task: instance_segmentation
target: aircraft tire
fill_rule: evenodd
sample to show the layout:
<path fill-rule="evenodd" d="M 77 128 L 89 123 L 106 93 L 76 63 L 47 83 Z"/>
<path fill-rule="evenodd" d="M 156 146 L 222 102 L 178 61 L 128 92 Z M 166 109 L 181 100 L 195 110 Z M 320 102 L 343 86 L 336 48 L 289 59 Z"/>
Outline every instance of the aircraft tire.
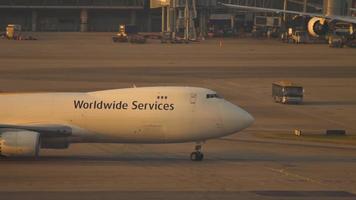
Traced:
<path fill-rule="evenodd" d="M 192 152 L 190 156 L 191 160 L 194 161 L 202 161 L 204 157 L 204 154 L 200 152 Z"/>
<path fill-rule="evenodd" d="M 204 154 L 200 152 L 199 153 L 199 161 L 202 161 L 204 158 Z"/>

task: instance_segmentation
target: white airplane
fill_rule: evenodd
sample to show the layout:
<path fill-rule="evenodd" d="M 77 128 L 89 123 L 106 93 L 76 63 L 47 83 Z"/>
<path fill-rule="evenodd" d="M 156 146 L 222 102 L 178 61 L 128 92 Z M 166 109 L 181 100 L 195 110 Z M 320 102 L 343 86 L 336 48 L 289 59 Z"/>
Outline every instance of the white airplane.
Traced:
<path fill-rule="evenodd" d="M 191 153 L 191 160 L 196 161 L 203 160 L 203 154 L 200 150 L 203 142 L 210 139 L 218 138 L 235 133 L 250 126 L 254 120 L 250 114 L 220 97 L 217 93 L 209 89 L 190 87 L 145 87 L 141 88 L 134 88 L 98 91 L 85 93 L 40 93 L 0 94 L 0 154 L 7 157 L 18 156 L 37 157 L 41 148 L 63 149 L 68 147 L 71 143 L 171 143 L 196 142 L 195 151 Z"/>
<path fill-rule="evenodd" d="M 356 17 L 349 16 L 327 15 L 315 13 L 302 12 L 296 11 L 287 10 L 270 8 L 247 6 L 232 4 L 220 3 L 220 5 L 230 8 L 249 10 L 256 11 L 267 12 L 271 12 L 279 14 L 280 13 L 292 14 L 302 16 L 306 16 L 311 17 L 311 18 L 308 23 L 308 31 L 311 35 L 315 37 L 319 37 L 320 33 L 324 31 L 329 21 L 330 22 L 335 21 L 339 21 L 348 23 L 352 24 L 356 24 Z"/>

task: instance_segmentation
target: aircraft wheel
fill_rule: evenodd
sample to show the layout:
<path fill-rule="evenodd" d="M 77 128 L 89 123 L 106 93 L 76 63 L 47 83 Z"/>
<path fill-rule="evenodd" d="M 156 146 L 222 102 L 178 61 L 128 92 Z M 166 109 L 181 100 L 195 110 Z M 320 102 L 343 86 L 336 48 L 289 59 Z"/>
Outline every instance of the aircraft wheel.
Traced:
<path fill-rule="evenodd" d="M 204 154 L 198 151 L 196 152 L 192 152 L 190 156 L 192 161 L 202 161 L 204 157 Z"/>
<path fill-rule="evenodd" d="M 199 161 L 202 161 L 204 158 L 204 154 L 200 152 L 199 153 Z"/>

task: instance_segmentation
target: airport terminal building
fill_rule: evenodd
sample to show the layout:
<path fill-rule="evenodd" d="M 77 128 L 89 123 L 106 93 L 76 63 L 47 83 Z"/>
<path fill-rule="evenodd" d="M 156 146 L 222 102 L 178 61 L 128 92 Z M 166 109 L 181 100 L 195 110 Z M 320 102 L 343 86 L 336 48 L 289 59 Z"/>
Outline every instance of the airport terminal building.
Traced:
<path fill-rule="evenodd" d="M 117 31 L 119 24 L 136 24 L 141 31 L 159 31 L 161 27 L 155 27 L 154 24 L 160 25 L 160 16 L 158 12 L 156 17 L 154 10 L 149 9 L 148 1 L 144 0 L 0 0 L 0 25 L 2 30 L 8 24 L 18 24 L 22 25 L 22 29 L 26 31 L 113 31 Z"/>
<path fill-rule="evenodd" d="M 23 31 L 39 31 L 46 32 L 69 31 L 80 31 L 84 32 L 89 31 L 98 32 L 117 31 L 119 24 L 135 24 L 139 31 L 148 32 L 157 32 L 161 31 L 162 24 L 161 9 L 157 8 L 153 9 L 150 8 L 151 0 L 0 0 L 0 29 L 4 30 L 7 24 L 20 24 Z M 215 11 L 219 13 L 226 13 L 226 10 L 217 7 L 217 0 L 196 0 L 197 5 L 201 7 L 197 11 L 199 16 L 202 7 L 209 12 L 204 12 L 204 17 L 208 19 L 210 15 Z M 258 0 L 254 1 L 238 0 L 221 0 L 221 2 L 230 3 L 235 3 L 247 5 L 266 6 L 274 6 L 279 4 L 284 0 Z M 184 5 L 186 0 L 175 0 L 177 5 Z"/>
<path fill-rule="evenodd" d="M 151 0 L 0 0 L 0 31 L 3 31 L 8 24 L 20 24 L 23 31 L 60 32 L 58 31 L 91 32 L 110 32 L 117 31 L 120 24 L 127 24 L 136 25 L 138 31 L 143 32 L 160 32 L 162 29 L 162 10 L 159 8 L 151 9 Z M 235 4 L 283 9 L 284 3 L 288 3 L 286 8 L 289 9 L 303 11 L 303 0 L 256 0 L 252 1 L 248 0 L 196 0 L 197 8 L 197 16 L 196 23 L 206 25 L 209 20 L 226 20 L 233 19 L 231 23 L 238 23 L 238 20 L 251 20 L 253 14 L 247 14 L 246 12 L 223 8 L 218 6 L 217 2 L 231 3 Z M 332 1 L 342 5 L 338 2 L 345 1 L 356 6 L 356 0 L 308 0 L 309 5 L 332 6 Z M 186 0 L 172 0 L 177 5 L 184 5 Z M 312 9 L 308 6 L 307 12 L 317 12 L 318 10 Z M 264 13 L 266 16 L 271 14 Z M 194 0 L 187 0 L 192 2 Z"/>

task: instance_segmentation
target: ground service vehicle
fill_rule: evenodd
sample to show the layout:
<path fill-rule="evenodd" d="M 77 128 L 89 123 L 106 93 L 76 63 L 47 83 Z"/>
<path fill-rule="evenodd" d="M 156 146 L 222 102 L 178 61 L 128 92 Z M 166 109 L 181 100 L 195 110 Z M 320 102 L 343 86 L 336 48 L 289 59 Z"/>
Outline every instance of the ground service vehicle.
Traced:
<path fill-rule="evenodd" d="M 285 32 L 282 36 L 282 41 L 289 43 L 300 44 L 308 43 L 308 35 L 306 31 L 296 30 L 289 28 L 287 32 Z"/>
<path fill-rule="evenodd" d="M 146 43 L 146 37 L 139 34 L 138 33 L 137 27 L 134 25 L 120 25 L 119 27 L 119 31 L 116 35 L 112 37 L 113 42 L 125 42 L 136 43 L 141 44 Z"/>
<path fill-rule="evenodd" d="M 339 23 L 334 27 L 334 31 L 330 34 L 328 42 L 329 43 L 329 47 L 336 48 L 343 48 L 344 46 L 353 47 L 354 47 L 353 43 L 355 42 L 355 34 L 353 26 L 348 25 L 350 24 Z"/>
<path fill-rule="evenodd" d="M 303 102 L 304 92 L 304 90 L 302 86 L 296 84 L 289 81 L 277 81 L 279 82 L 274 82 L 272 85 L 272 97 L 274 98 L 275 102 L 277 102 L 285 104 L 294 103 L 299 104 Z"/>
<path fill-rule="evenodd" d="M 114 43 L 115 42 L 128 42 L 128 36 L 126 32 L 126 26 L 124 25 L 120 25 L 119 27 L 119 31 L 116 35 L 112 37 Z"/>
<path fill-rule="evenodd" d="M 13 24 L 9 24 L 6 29 L 6 38 L 12 40 L 17 40 L 20 36 L 21 29 L 21 25 Z"/>

